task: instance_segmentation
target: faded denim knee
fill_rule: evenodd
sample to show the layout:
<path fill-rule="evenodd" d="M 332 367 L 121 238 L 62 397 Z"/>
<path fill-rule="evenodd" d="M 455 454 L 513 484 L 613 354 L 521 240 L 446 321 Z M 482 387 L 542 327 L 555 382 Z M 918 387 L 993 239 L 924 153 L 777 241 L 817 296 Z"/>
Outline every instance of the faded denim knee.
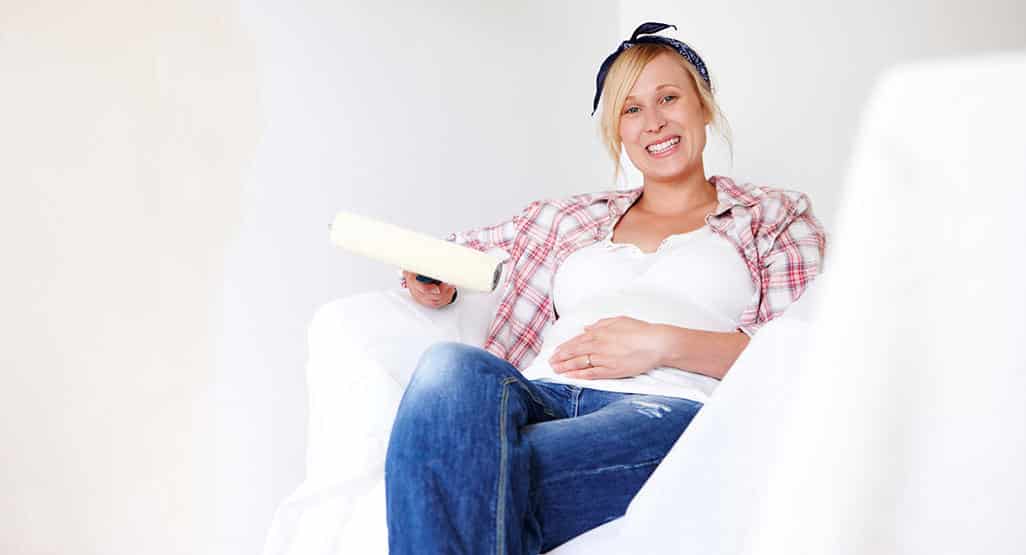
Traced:
<path fill-rule="evenodd" d="M 446 341 L 436 343 L 427 348 L 420 358 L 406 391 L 427 392 L 454 392 L 469 384 L 478 383 L 487 376 L 496 374 L 496 365 L 487 363 L 489 358 L 495 358 L 492 354 L 481 348 L 458 342 Z"/>

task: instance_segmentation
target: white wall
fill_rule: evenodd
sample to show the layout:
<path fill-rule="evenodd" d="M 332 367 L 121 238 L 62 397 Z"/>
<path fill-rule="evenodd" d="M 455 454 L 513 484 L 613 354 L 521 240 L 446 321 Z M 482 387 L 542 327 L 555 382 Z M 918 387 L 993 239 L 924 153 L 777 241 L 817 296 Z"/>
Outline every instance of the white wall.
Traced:
<path fill-rule="evenodd" d="M 327 242 L 327 225 L 335 211 L 347 208 L 437 234 L 498 221 L 536 198 L 609 187 L 609 167 L 589 115 L 596 65 L 643 19 L 671 22 L 707 57 L 735 135 L 735 167 L 720 168 L 713 151 L 709 170 L 807 190 L 828 223 L 861 102 L 875 73 L 892 60 L 1024 45 L 1022 9 L 1014 2 L 956 4 L 916 2 L 813 6 L 732 1 L 687 6 L 669 2 L 461 2 L 375 6 L 362 2 L 180 1 L 142 4 L 118 0 L 89 3 L 51 0 L 0 4 L 0 250 L 5 256 L 0 284 L 4 312 L 0 358 L 0 442 L 5 471 L 0 476 L 0 551 L 7 553 L 256 553 L 275 505 L 301 478 L 303 461 L 305 326 L 317 306 L 335 297 L 392 284 L 393 270 L 343 254 Z"/>
<path fill-rule="evenodd" d="M 617 35 L 614 2 L 485 2 L 407 3 L 402 10 L 390 3 L 342 2 L 287 3 L 255 0 L 243 2 L 243 20 L 257 49 L 264 132 L 241 201 L 244 218 L 240 234 L 225 254 L 225 290 L 217 388 L 219 553 L 253 553 L 254 529 L 267 528 L 274 505 L 301 481 L 304 456 L 305 402 L 304 367 L 306 326 L 317 307 L 331 299 L 359 291 L 396 285 L 395 269 L 343 253 L 328 242 L 328 222 L 342 208 L 436 234 L 498 222 L 515 214 L 532 199 L 611 187 L 611 165 L 603 156 L 590 112 L 596 58 Z"/>
<path fill-rule="evenodd" d="M 840 199 L 838 195 L 863 105 L 876 76 L 886 67 L 905 61 L 937 57 L 960 56 L 984 51 L 1026 48 L 1026 4 L 1020 0 L 872 0 L 856 2 L 834 2 L 736 0 L 682 3 L 674 0 L 620 1 L 620 32 L 626 38 L 643 20 L 677 24 L 675 37 L 695 47 L 703 57 L 719 90 L 719 99 L 733 130 L 734 160 L 732 168 L 719 141 L 708 148 L 706 172 L 738 176 L 742 180 L 806 191 L 829 231 Z"/>
<path fill-rule="evenodd" d="M 395 285 L 393 269 L 351 257 L 329 245 L 327 225 L 336 210 L 351 209 L 438 234 L 508 218 L 530 200 L 607 186 L 608 164 L 602 159 L 589 114 L 593 55 L 616 37 L 615 5 L 578 2 L 564 4 L 451 2 L 431 8 L 418 3 L 376 8 L 361 2 L 168 2 L 152 5 L 110 0 L 85 7 L 71 1 L 4 3 L 0 12 L 0 61 L 5 72 L 0 92 L 3 271 L 2 436 L 0 551 L 7 553 L 253 553 L 259 550 L 274 507 L 303 477 L 305 325 L 319 304 L 352 292 Z"/>
<path fill-rule="evenodd" d="M 189 1 L 143 3 L 127 1 L 93 2 L 3 2 L 0 7 L 0 250 L 3 254 L 0 276 L 0 459 L 0 552 L 12 554 L 73 554 L 196 553 L 214 537 L 214 515 L 211 492 L 214 485 L 213 408 L 204 401 L 215 380 L 214 355 L 219 338 L 223 262 L 230 239 L 238 234 L 245 210 L 240 199 L 261 131 L 255 54 L 231 2 Z"/>

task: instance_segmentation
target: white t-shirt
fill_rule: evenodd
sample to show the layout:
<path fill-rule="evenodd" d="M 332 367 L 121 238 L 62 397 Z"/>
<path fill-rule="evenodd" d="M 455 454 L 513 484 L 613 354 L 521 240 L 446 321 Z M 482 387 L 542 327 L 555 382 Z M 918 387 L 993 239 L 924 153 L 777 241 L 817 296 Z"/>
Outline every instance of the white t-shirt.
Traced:
<path fill-rule="evenodd" d="M 740 316 L 754 294 L 754 285 L 743 259 L 730 242 L 718 236 L 707 225 L 693 231 L 666 237 L 654 253 L 644 253 L 637 246 L 627 243 L 611 243 L 612 232 L 604 239 L 574 252 L 565 259 L 554 277 L 552 296 L 559 319 L 543 333 L 543 349 L 523 373 L 527 378 L 563 383 L 602 390 L 660 395 L 692 399 L 704 403 L 719 382 L 713 378 L 681 369 L 662 367 L 628 378 L 584 380 L 569 378 L 555 373 L 547 361 L 559 345 L 584 332 L 583 327 L 603 318 L 626 316 L 649 322 L 710 331 L 730 332 L 736 330 Z"/>

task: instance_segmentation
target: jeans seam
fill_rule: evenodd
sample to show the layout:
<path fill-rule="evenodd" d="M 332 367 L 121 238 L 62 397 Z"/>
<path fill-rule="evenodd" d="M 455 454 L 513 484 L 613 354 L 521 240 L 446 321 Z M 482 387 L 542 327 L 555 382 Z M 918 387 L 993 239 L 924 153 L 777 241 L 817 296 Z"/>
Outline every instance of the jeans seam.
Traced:
<path fill-rule="evenodd" d="M 507 464 L 508 455 L 506 422 L 508 418 L 508 409 L 509 387 L 510 383 L 517 383 L 526 391 L 531 399 L 541 407 L 546 414 L 554 417 L 558 416 L 535 396 L 533 392 L 515 377 L 507 377 L 502 380 L 502 391 L 499 415 L 499 426 L 500 458 L 496 512 L 496 555 L 504 555 L 505 543 L 505 489 L 508 471 Z"/>
<path fill-rule="evenodd" d="M 536 404 L 540 406 L 545 413 L 556 418 L 558 416 L 543 402 L 524 384 L 514 377 L 508 377 L 503 379 L 503 384 L 506 385 L 510 383 L 517 383 L 531 398 Z"/>
<path fill-rule="evenodd" d="M 496 513 L 496 555 L 503 555 L 505 530 L 504 524 L 505 508 L 505 487 L 507 468 L 507 454 L 506 427 L 509 385 L 516 378 L 505 378 L 502 383 L 502 392 L 499 415 L 500 423 L 499 423 L 500 457 Z"/>
<path fill-rule="evenodd" d="M 516 382 L 542 410 L 546 414 L 555 418 L 559 417 L 523 383 L 518 378 L 510 376 L 502 380 L 502 391 L 499 416 L 499 424 L 500 458 L 496 513 L 496 555 L 503 555 L 505 548 L 504 542 L 505 538 L 505 489 L 508 471 L 507 464 L 508 455 L 507 448 L 507 436 L 506 423 L 508 416 L 509 385 Z"/>

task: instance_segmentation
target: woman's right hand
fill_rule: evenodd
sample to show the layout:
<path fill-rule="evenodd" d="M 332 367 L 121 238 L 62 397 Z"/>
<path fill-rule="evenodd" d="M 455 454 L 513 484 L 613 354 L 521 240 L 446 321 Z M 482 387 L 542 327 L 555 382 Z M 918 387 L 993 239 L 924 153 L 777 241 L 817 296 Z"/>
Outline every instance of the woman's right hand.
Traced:
<path fill-rule="evenodd" d="M 451 303 L 455 294 L 456 288 L 452 285 L 446 283 L 432 284 L 421 282 L 416 279 L 418 274 L 403 270 L 403 275 L 406 281 L 407 286 L 414 300 L 420 305 L 431 308 L 441 308 Z"/>

